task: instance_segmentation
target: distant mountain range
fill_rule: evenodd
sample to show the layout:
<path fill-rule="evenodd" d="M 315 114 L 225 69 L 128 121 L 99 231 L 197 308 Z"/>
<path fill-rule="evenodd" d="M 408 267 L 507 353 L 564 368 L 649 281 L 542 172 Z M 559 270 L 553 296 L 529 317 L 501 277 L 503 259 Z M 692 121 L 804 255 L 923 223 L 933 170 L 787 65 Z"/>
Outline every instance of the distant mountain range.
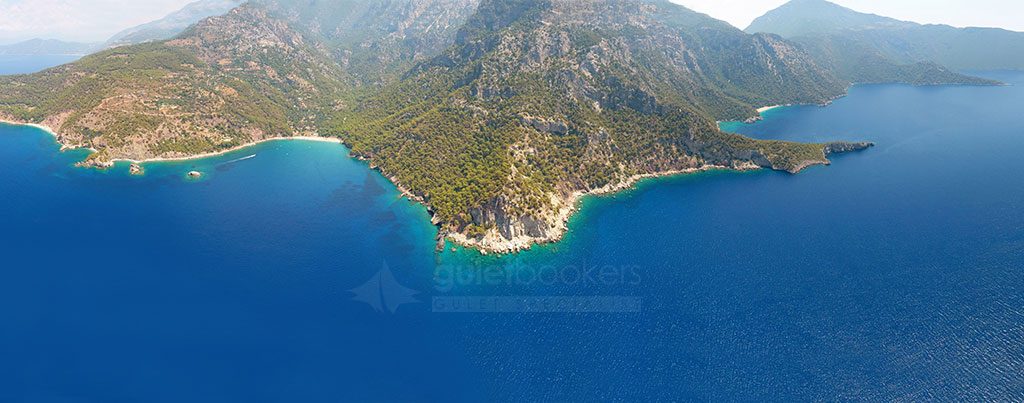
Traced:
<path fill-rule="evenodd" d="M 0 55 L 86 55 L 107 48 L 169 39 L 179 34 L 192 25 L 205 18 L 224 14 L 241 4 L 243 0 L 200 0 L 189 4 L 161 19 L 121 31 L 103 43 L 82 43 L 70 42 L 52 39 L 34 39 L 13 44 L 0 46 Z"/>
<path fill-rule="evenodd" d="M 13 44 L 0 46 L 0 55 L 86 55 L 95 51 L 99 48 L 99 44 L 93 43 L 82 43 L 68 42 L 51 39 L 33 39 Z"/>
<path fill-rule="evenodd" d="M 192 25 L 207 17 L 222 15 L 241 4 L 244 0 L 200 0 L 189 4 L 177 11 L 161 19 L 124 30 L 114 35 L 104 44 L 105 48 L 169 39 L 179 34 Z"/>
<path fill-rule="evenodd" d="M 849 32 L 910 29 L 913 24 L 852 12 L 821 1 L 799 0 L 759 20 L 755 27 L 786 26 L 791 39 L 770 33 L 746 33 L 723 22 L 663 0 L 253 0 L 219 16 L 204 19 L 171 39 L 108 49 L 68 65 L 27 76 L 0 77 L 0 118 L 50 125 L 63 143 L 94 147 L 90 163 L 105 167 L 113 160 L 197 155 L 274 137 L 315 134 L 337 136 L 413 198 L 428 205 L 443 235 L 463 244 L 494 251 L 514 250 L 560 238 L 579 195 L 615 191 L 645 177 L 717 167 L 732 169 L 768 168 L 796 172 L 811 165 L 828 163 L 828 154 L 867 148 L 867 143 L 808 144 L 756 140 L 719 131 L 716 120 L 756 118 L 758 107 L 779 104 L 822 104 L 842 95 L 850 84 L 860 82 L 903 82 L 915 84 L 998 84 L 992 81 L 964 75 L 931 60 L 891 55 L 889 49 Z"/>
<path fill-rule="evenodd" d="M 823 0 L 794 0 L 756 19 L 745 31 L 749 33 L 773 33 L 810 46 L 823 58 L 843 59 L 847 70 L 857 70 L 862 59 L 886 60 L 895 64 L 934 63 L 955 70 L 1024 69 L 1024 33 L 994 28 L 957 28 L 945 25 L 923 25 L 855 11 Z"/>
<path fill-rule="evenodd" d="M 774 33 L 784 37 L 791 38 L 811 34 L 833 33 L 846 30 L 875 29 L 898 29 L 918 26 L 919 25 L 873 14 L 860 13 L 824 0 L 792 0 L 754 20 L 744 31 L 751 33 Z"/>

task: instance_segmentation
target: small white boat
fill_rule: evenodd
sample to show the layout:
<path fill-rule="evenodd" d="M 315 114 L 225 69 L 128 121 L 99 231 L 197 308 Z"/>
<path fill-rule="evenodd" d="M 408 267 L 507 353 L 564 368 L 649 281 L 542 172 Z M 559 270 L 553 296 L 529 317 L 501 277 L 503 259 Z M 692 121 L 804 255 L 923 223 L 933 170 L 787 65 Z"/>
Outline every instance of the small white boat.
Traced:
<path fill-rule="evenodd" d="M 229 164 L 238 162 L 254 158 L 258 155 L 255 154 L 244 157 L 225 162 L 224 164 Z"/>

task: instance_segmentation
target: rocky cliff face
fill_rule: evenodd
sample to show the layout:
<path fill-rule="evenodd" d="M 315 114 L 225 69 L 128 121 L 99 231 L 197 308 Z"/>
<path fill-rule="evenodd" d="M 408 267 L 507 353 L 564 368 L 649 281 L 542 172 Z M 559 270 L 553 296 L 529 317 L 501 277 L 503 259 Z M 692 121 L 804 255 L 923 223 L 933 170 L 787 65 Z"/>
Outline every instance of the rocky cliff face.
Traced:
<path fill-rule="evenodd" d="M 656 98 L 663 103 L 669 101 L 693 107 L 720 119 L 755 116 L 752 105 L 763 106 L 774 100 L 789 103 L 823 103 L 843 93 L 847 84 L 819 66 L 796 45 L 772 35 L 747 35 L 727 24 L 662 1 L 593 1 L 558 0 L 484 2 L 460 33 L 456 50 L 435 62 L 451 66 L 483 61 L 482 67 L 502 74 L 480 74 L 478 94 L 513 94 L 507 78 L 513 74 L 549 73 L 557 69 L 562 76 L 555 78 L 568 86 L 574 99 L 588 98 L 609 109 L 625 105 L 646 113 L 651 112 Z"/>
<path fill-rule="evenodd" d="M 479 0 L 401 0 L 379 1 L 353 0 L 318 1 L 292 0 L 257 0 L 258 4 L 306 36 L 320 41 L 330 50 L 332 57 L 361 85 L 381 85 L 395 81 L 414 64 L 435 56 L 454 43 L 456 32 L 476 9 Z"/>
<path fill-rule="evenodd" d="M 768 168 L 795 171 L 812 164 L 827 163 L 823 145 L 759 141 L 719 132 L 714 119 L 755 115 L 755 105 L 807 102 L 822 103 L 842 93 L 845 85 L 812 61 L 800 48 L 776 36 L 744 34 L 726 24 L 662 1 L 556 0 L 485 0 L 457 35 L 455 45 L 437 57 L 418 65 L 402 82 L 366 99 L 338 128 L 344 137 L 351 139 L 353 151 L 378 163 L 379 167 L 432 207 L 445 233 L 461 243 L 488 250 L 507 251 L 561 238 L 567 219 L 580 195 L 620 190 L 641 178 L 718 167 L 730 169 Z"/>

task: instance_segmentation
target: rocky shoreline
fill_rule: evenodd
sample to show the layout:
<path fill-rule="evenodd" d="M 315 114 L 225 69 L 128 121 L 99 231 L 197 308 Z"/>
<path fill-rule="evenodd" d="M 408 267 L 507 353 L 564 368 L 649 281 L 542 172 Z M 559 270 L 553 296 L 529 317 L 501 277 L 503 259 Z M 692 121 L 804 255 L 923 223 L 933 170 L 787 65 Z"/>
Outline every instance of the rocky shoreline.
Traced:
<path fill-rule="evenodd" d="M 733 166 L 705 165 L 695 168 L 634 175 L 617 183 L 586 191 L 576 191 L 567 196 L 552 196 L 554 204 L 560 207 L 554 215 L 542 221 L 535 218 L 527 220 L 521 217 L 507 223 L 509 227 L 537 227 L 544 224 L 547 228 L 543 236 L 531 236 L 527 230 L 509 239 L 501 236 L 500 231 L 491 230 L 482 237 L 473 238 L 457 232 L 445 233 L 445 237 L 462 246 L 478 250 L 484 254 L 492 253 L 501 254 L 513 253 L 529 249 L 535 245 L 559 242 L 568 231 L 568 222 L 578 210 L 583 198 L 587 196 L 607 195 L 630 189 L 642 180 L 688 174 L 713 170 L 730 170 L 745 171 L 761 169 L 758 165 L 750 164 Z"/>
<path fill-rule="evenodd" d="M 560 241 L 568 231 L 568 223 L 572 215 L 578 211 L 579 205 L 584 197 L 595 195 L 606 195 L 629 189 L 644 179 L 667 177 L 713 170 L 749 171 L 764 169 L 773 169 L 795 174 L 809 167 L 819 165 L 829 165 L 828 155 L 860 151 L 875 146 L 870 142 L 833 142 L 822 144 L 822 155 L 820 159 L 804 161 L 789 169 L 758 165 L 749 161 L 735 161 L 731 166 L 707 164 L 693 168 L 634 175 L 619 182 L 595 189 L 574 192 L 566 196 L 552 196 L 554 205 L 559 207 L 556 214 L 538 218 L 532 217 L 504 218 L 504 222 L 498 218 L 494 221 L 506 230 L 490 229 L 483 237 L 471 237 L 459 232 L 442 230 L 441 237 L 449 239 L 462 246 L 478 250 L 484 254 L 492 253 L 501 254 L 514 253 L 528 249 L 534 245 L 551 243 Z"/>
<path fill-rule="evenodd" d="M 440 228 L 438 246 L 442 248 L 446 239 L 465 247 L 476 249 L 485 254 L 491 253 L 502 254 L 513 253 L 528 249 L 535 245 L 559 242 L 568 231 L 568 223 L 573 214 L 577 212 L 581 201 L 586 196 L 611 194 L 628 189 L 645 179 L 673 176 L 715 170 L 749 171 L 763 169 L 779 169 L 775 167 L 758 165 L 750 161 L 735 161 L 730 165 L 705 164 L 697 167 L 634 175 L 612 184 L 598 188 L 582 191 L 578 190 L 561 195 L 551 195 L 551 202 L 556 208 L 542 216 L 505 217 L 500 205 L 486 212 L 481 209 L 481 214 L 491 214 L 490 220 L 501 223 L 501 230 L 492 227 L 482 236 L 472 237 L 446 227 L 435 215 L 428 201 L 405 188 L 397 178 L 382 171 L 365 157 L 357 155 L 351 157 L 368 162 L 368 167 L 379 172 L 391 181 L 402 195 L 425 206 L 432 217 L 432 223 Z M 105 169 L 112 167 L 115 161 L 130 162 L 129 171 L 130 175 L 144 175 L 144 162 L 179 161 L 217 156 L 269 141 L 288 140 L 305 140 L 330 142 L 344 144 L 342 140 L 337 138 L 313 136 L 292 136 L 267 138 L 224 150 L 183 157 L 165 158 L 161 157 L 138 160 L 123 158 L 104 160 L 93 159 L 81 162 L 77 166 Z M 862 142 L 834 142 L 822 145 L 822 158 L 804 161 L 791 168 L 782 170 L 795 174 L 811 166 L 829 164 L 828 155 L 857 151 L 872 147 L 874 143 Z M 54 136 L 63 149 L 76 148 L 88 148 L 63 144 L 59 134 L 46 125 L 18 122 L 0 118 L 1 123 L 36 127 Z M 202 173 L 189 172 L 189 178 L 198 179 Z"/>

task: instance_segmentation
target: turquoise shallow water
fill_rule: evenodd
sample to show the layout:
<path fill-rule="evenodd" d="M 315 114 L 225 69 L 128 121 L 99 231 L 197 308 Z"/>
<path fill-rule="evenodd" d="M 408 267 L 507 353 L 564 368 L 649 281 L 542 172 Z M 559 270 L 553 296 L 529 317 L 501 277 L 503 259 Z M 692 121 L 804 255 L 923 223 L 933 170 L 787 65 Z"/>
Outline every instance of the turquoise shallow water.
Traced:
<path fill-rule="evenodd" d="M 792 107 L 773 110 L 755 125 L 726 124 L 727 129 L 758 137 L 807 141 L 870 140 L 879 146 L 794 175 L 774 172 L 711 172 L 647 181 L 620 195 L 585 199 L 564 241 L 508 257 L 483 256 L 471 251 L 434 251 L 435 231 L 424 208 L 401 198 L 389 181 L 348 157 L 340 144 L 279 140 L 204 160 L 148 164 L 145 177 L 129 177 L 124 163 L 107 172 L 72 167 L 83 152 L 60 153 L 49 135 L 28 127 L 0 126 L 0 255 L 5 259 L 0 277 L 0 401 L 140 401 L 535 400 L 683 399 L 754 400 L 977 398 L 1015 400 L 1024 396 L 1024 161 L 1024 127 L 1018 112 L 1024 101 L 1024 73 L 984 73 L 1015 85 L 1004 87 L 859 86 L 829 107 Z M 520 312 L 440 313 L 452 309 L 492 310 L 494 297 L 570 297 L 588 304 L 605 297 L 597 312 L 569 313 L 581 305 L 544 305 L 558 312 L 525 312 L 525 305 L 509 305 Z M 198 182 L 184 177 L 192 169 L 206 173 Z"/>

